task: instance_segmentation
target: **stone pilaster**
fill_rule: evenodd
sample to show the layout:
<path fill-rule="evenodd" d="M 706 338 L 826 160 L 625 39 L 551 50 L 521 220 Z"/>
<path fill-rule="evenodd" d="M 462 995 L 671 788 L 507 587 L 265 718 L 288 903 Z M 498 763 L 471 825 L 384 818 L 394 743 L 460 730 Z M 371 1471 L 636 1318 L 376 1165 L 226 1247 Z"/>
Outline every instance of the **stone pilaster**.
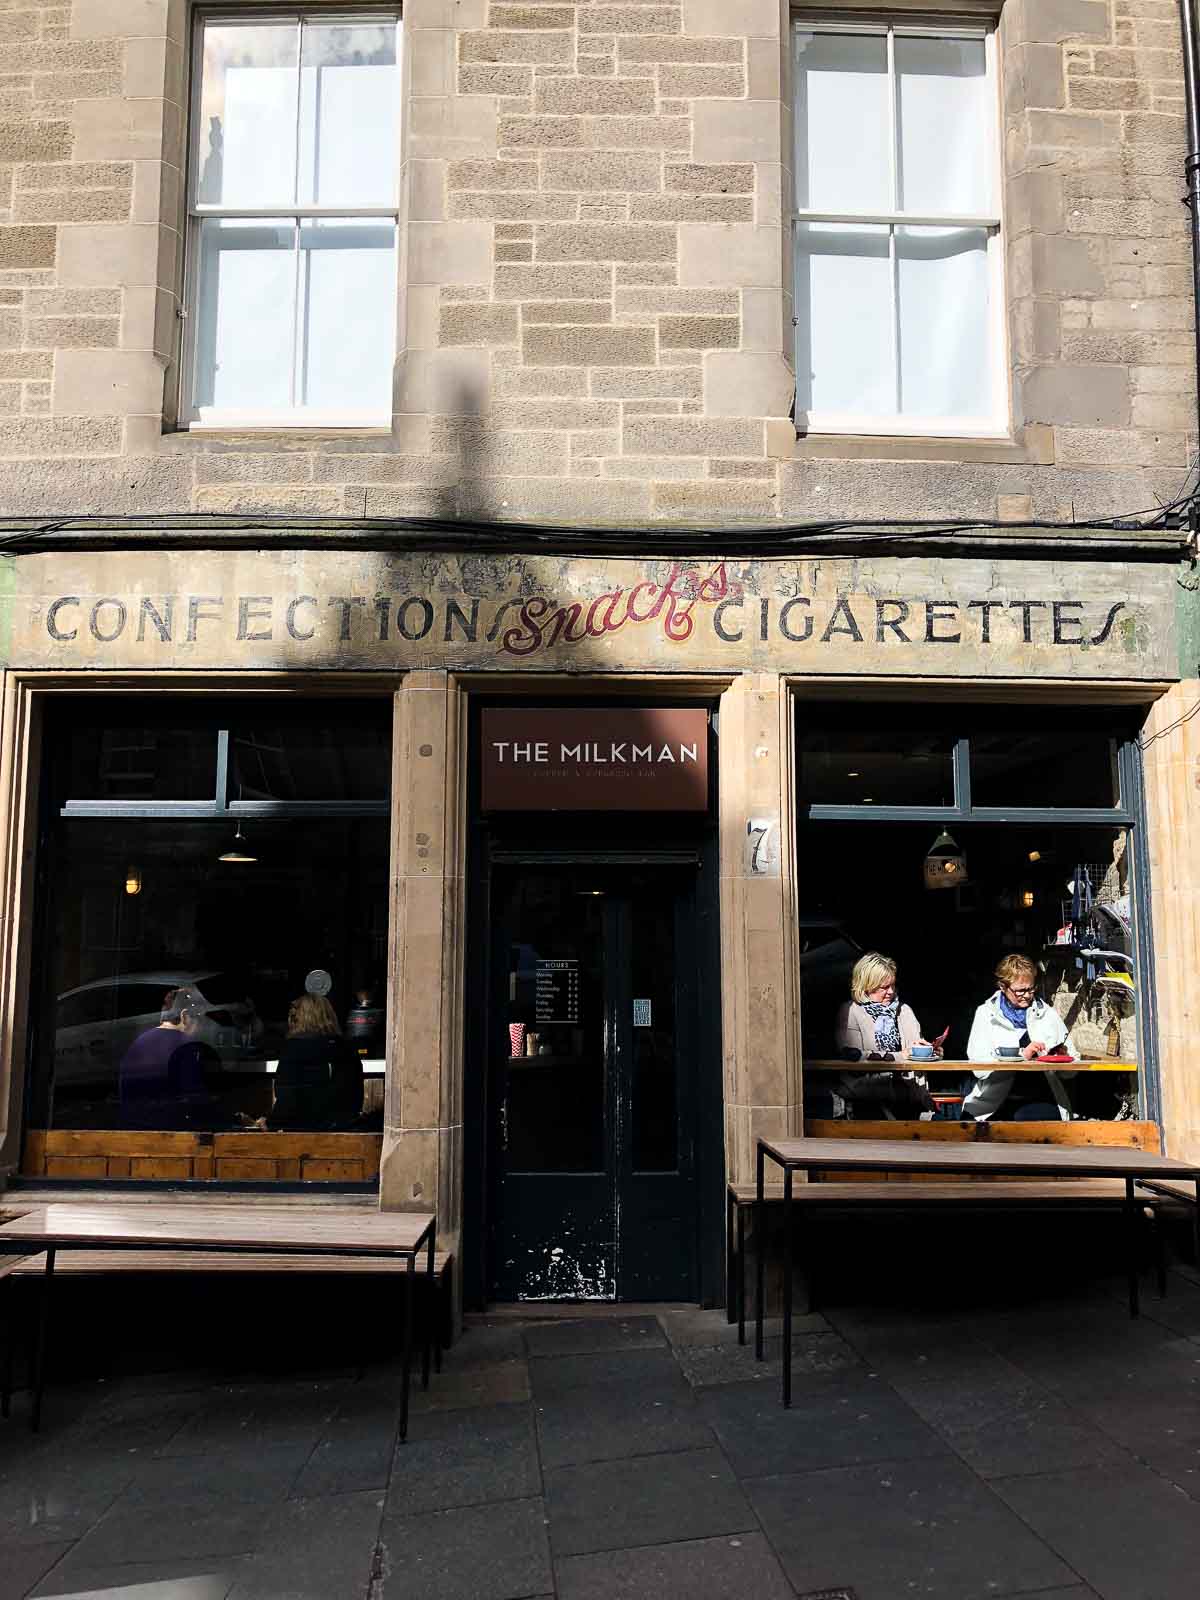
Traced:
<path fill-rule="evenodd" d="M 461 916 L 463 885 L 460 866 L 459 755 L 458 697 L 446 673 L 429 671 L 407 674 L 395 698 L 392 807 L 391 962 L 389 973 L 389 1041 L 380 1204 L 386 1210 L 437 1208 L 442 1242 L 452 1240 L 460 1227 L 462 1106 L 461 1063 L 462 1005 Z"/>
<path fill-rule="evenodd" d="M 790 830 L 791 702 L 785 683 L 773 674 L 739 677 L 723 695 L 720 708 L 720 795 L 723 1063 L 727 1176 L 732 1181 L 747 1182 L 753 1178 L 755 1141 L 761 1133 L 799 1133 L 801 1126 L 799 983 L 795 916 L 794 843 Z M 757 824 L 770 825 L 764 835 Z"/>
<path fill-rule="evenodd" d="M 1151 902 L 1155 947 L 1155 981 L 1163 1115 L 1167 1153 L 1181 1158 L 1200 1158 L 1200 1055 L 1197 1051 L 1200 1016 L 1195 977 L 1200 955 L 1200 718 L 1194 712 L 1200 700 L 1200 681 L 1193 677 L 1176 685 L 1156 703 L 1143 731 L 1148 843 L 1150 852 Z"/>

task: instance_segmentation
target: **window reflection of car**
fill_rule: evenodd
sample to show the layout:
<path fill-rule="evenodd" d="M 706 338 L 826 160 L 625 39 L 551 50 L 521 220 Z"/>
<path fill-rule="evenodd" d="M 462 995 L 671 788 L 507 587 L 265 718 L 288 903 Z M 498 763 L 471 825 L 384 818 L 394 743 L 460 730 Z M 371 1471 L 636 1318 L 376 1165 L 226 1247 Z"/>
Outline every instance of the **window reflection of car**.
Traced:
<path fill-rule="evenodd" d="M 253 1002 L 231 975 L 222 972 L 149 971 L 101 979 L 63 993 L 57 999 L 55 1045 L 55 1078 L 61 1087 L 112 1076 L 130 1043 L 141 1033 L 158 1025 L 166 994 L 187 985 L 200 996 L 206 1008 L 195 1035 L 225 1058 L 242 1053 L 260 1037 L 264 1029 Z"/>

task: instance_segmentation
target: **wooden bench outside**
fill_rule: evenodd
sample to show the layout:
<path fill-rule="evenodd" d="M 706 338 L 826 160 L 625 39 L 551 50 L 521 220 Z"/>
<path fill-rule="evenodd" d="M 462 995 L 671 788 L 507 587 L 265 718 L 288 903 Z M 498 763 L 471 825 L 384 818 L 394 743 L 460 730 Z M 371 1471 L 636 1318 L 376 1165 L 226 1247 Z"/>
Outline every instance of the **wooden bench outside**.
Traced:
<path fill-rule="evenodd" d="M 10 1285 L 22 1279 L 42 1283 L 32 1378 L 32 1427 L 38 1426 L 45 1373 L 46 1332 L 53 1278 L 64 1273 L 70 1276 L 175 1273 L 208 1274 L 282 1272 L 292 1276 L 313 1274 L 402 1276 L 407 1279 L 404 1300 L 404 1376 L 399 1436 L 406 1438 L 410 1360 L 417 1284 L 429 1277 L 431 1294 L 421 1340 L 423 1381 L 428 1386 L 431 1358 L 440 1367 L 443 1333 L 450 1320 L 451 1255 L 433 1251 L 436 1221 L 432 1213 L 387 1214 L 320 1206 L 299 1216 L 277 1207 L 204 1203 L 100 1204 L 84 1200 L 12 1207 L 0 1223 L 0 1277 Z M 2 1399 L 3 1415 L 10 1411 L 13 1341 L 10 1330 L 5 1357 Z"/>
<path fill-rule="evenodd" d="M 408 1259 L 359 1259 L 324 1256 L 264 1255 L 242 1256 L 200 1251 L 101 1251 L 60 1249 L 55 1253 L 54 1276 L 83 1277 L 118 1274 L 149 1275 L 180 1272 L 221 1275 L 269 1272 L 296 1275 L 402 1275 L 409 1272 Z M 434 1252 L 435 1305 L 432 1327 L 434 1371 L 441 1372 L 443 1352 L 453 1339 L 453 1256 L 449 1253 Z M 43 1279 L 46 1266 L 46 1252 L 0 1258 L 0 1279 Z M 10 1415 L 14 1342 L 10 1321 L 6 1327 L 3 1373 L 0 1383 L 0 1417 Z"/>
<path fill-rule="evenodd" d="M 793 1205 L 834 1212 L 886 1207 L 894 1211 L 951 1205 L 969 1209 L 1123 1209 L 1125 1202 L 1125 1182 L 1120 1179 L 1048 1179 L 1036 1181 L 996 1178 L 921 1179 L 910 1175 L 905 1181 L 862 1179 L 800 1183 L 793 1188 Z M 746 1282 L 745 1219 L 758 1201 L 755 1184 L 728 1184 L 726 1214 L 726 1320 L 739 1323 L 739 1342 L 745 1344 Z M 1152 1223 L 1159 1294 L 1166 1295 L 1166 1266 L 1159 1212 L 1164 1196 L 1157 1185 L 1138 1184 L 1138 1201 Z M 764 1203 L 770 1208 L 783 1207 L 783 1186 L 771 1185 L 765 1189 Z M 808 1286 L 810 1310 L 813 1305 L 811 1281 Z M 1191 1199 L 1180 1189 L 1178 1197 Z"/>

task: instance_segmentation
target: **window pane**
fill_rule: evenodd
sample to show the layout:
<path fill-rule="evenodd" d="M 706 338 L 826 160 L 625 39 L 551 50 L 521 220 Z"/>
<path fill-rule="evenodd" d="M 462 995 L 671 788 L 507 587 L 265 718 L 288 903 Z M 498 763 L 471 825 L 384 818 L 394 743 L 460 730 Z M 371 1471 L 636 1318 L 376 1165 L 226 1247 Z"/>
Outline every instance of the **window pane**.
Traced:
<path fill-rule="evenodd" d="M 234 207 L 283 206 L 295 203 L 298 66 L 298 26 L 294 22 L 216 23 L 205 24 L 197 154 L 197 197 L 200 203 Z"/>
<path fill-rule="evenodd" d="M 896 37 L 894 44 L 900 155 L 900 204 L 905 211 L 979 213 L 991 210 L 990 157 L 995 116 L 989 116 L 984 40 L 976 39 Z"/>
<path fill-rule="evenodd" d="M 572 878 L 529 872 L 514 880 L 509 908 L 508 1038 L 497 1041 L 506 1056 L 505 1115 L 505 1165 L 508 1172 L 597 1172 L 605 1167 L 605 1040 L 603 899 L 577 891 Z"/>
<path fill-rule="evenodd" d="M 1034 732 L 1016 724 L 1008 731 L 972 736 L 970 743 L 972 804 L 976 806 L 1058 806 L 1109 807 L 1118 803 L 1119 791 L 1117 782 L 1114 741 L 1101 733 L 1069 730 Z"/>
<path fill-rule="evenodd" d="M 390 416 L 392 408 L 392 374 L 395 339 L 395 225 L 358 218 L 303 223 L 300 230 L 303 360 L 297 403 L 322 410 L 350 410 Z"/>
<path fill-rule="evenodd" d="M 394 21 L 349 23 L 306 23 L 303 30 L 300 91 L 300 204 L 338 206 L 390 205 L 395 203 L 397 182 L 399 77 L 396 61 L 396 27 Z"/>
<path fill-rule="evenodd" d="M 992 412 L 987 236 L 984 230 L 897 228 L 896 235 L 898 290 L 901 411 L 906 415 L 984 418 Z"/>
<path fill-rule="evenodd" d="M 887 227 L 845 228 L 836 224 L 804 223 L 797 226 L 795 250 L 798 406 L 803 410 L 885 415 L 894 413 L 889 239 Z"/>
<path fill-rule="evenodd" d="M 804 804 L 852 804 L 946 806 L 954 804 L 952 753 L 955 740 L 953 734 L 896 726 L 896 718 L 888 718 L 886 730 L 845 728 L 801 730 L 799 741 L 801 790 Z M 887 618 L 897 618 L 897 602 L 885 602 Z"/>
<path fill-rule="evenodd" d="M 656 892 L 656 885 L 643 886 L 633 902 L 631 921 L 631 985 L 634 1008 L 632 1032 L 633 1072 L 631 1114 L 632 1136 L 632 1167 L 635 1172 L 674 1172 L 678 1166 L 678 1048 L 675 1011 L 676 982 L 675 905 L 673 898 Z"/>
<path fill-rule="evenodd" d="M 796 176 L 798 208 L 840 212 L 892 210 L 891 137 L 886 40 L 882 35 L 841 35 L 821 32 L 796 34 Z"/>
<path fill-rule="evenodd" d="M 60 802 L 68 799 L 142 802 L 158 800 L 213 800 L 216 794 L 216 730 L 196 728 L 188 719 L 177 723 L 157 725 L 140 720 L 122 726 L 108 723 L 49 730 L 47 740 L 57 777 Z"/>
<path fill-rule="evenodd" d="M 265 220 L 206 219 L 201 223 L 196 345 L 195 405 L 220 409 L 283 409 L 292 405 L 292 374 L 294 341 L 295 225 Z"/>
<path fill-rule="evenodd" d="M 318 966 L 333 978 L 329 1001 L 342 1032 L 364 993 L 381 1005 L 387 956 L 388 822 L 380 820 L 249 821 L 243 827 L 252 862 L 222 861 L 233 835 L 231 822 L 77 819 L 59 822 L 50 842 L 49 947 L 34 1066 L 34 1127 L 231 1129 L 243 1115 L 266 1117 L 269 1128 L 370 1128 L 359 1056 L 342 1033 L 332 1036 L 328 1057 L 317 1039 L 289 1021 L 290 1003 L 305 993 L 305 975 Z M 159 1031 L 165 996 L 182 988 L 188 991 L 189 1020 L 183 1027 Z M 124 888 L 129 864 L 137 866 L 141 892 L 131 897 Z"/>
<path fill-rule="evenodd" d="M 390 787 L 391 723 L 389 708 L 381 707 L 379 713 L 358 720 L 339 712 L 337 724 L 286 724 L 266 710 L 260 720 L 237 722 L 231 728 L 230 800 L 235 801 L 277 800 L 282 801 L 386 801 Z"/>

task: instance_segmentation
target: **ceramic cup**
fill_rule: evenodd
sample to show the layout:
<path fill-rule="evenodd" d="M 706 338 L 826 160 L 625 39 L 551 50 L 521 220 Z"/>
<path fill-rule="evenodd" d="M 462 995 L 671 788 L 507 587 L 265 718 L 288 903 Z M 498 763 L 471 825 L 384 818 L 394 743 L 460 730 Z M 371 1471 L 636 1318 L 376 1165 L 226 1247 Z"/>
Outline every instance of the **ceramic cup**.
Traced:
<path fill-rule="evenodd" d="M 910 1051 L 910 1058 L 915 1061 L 931 1061 L 934 1057 L 934 1047 L 927 1045 L 913 1045 Z"/>

